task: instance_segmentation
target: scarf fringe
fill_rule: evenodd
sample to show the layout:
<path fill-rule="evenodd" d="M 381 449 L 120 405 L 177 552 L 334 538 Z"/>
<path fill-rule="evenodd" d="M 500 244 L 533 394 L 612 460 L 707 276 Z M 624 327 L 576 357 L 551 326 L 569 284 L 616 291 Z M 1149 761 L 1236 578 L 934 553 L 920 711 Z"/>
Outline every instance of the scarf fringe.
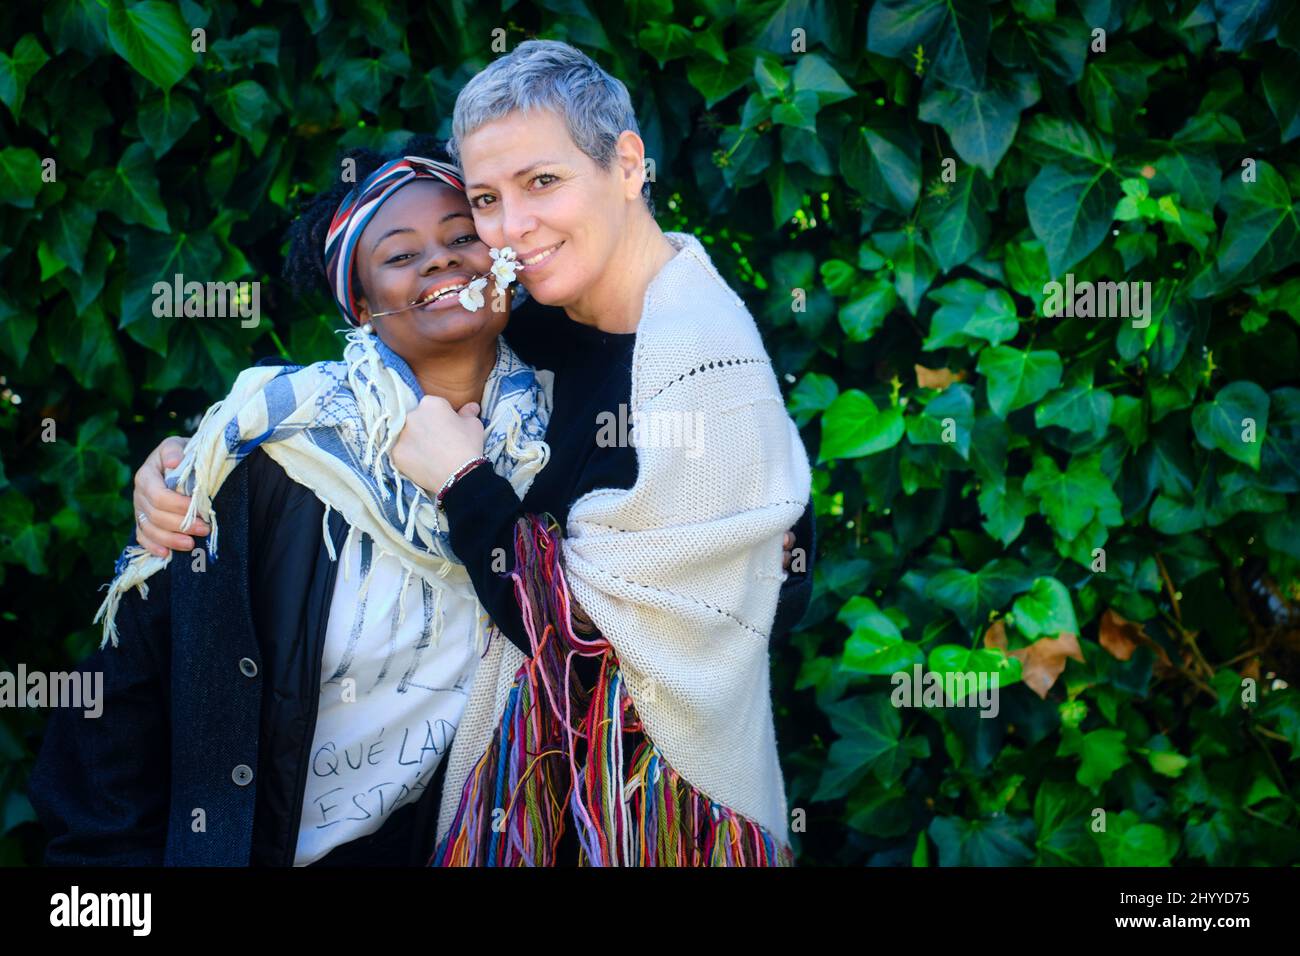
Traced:
<path fill-rule="evenodd" d="M 793 852 L 754 821 L 712 800 L 677 773 L 646 737 L 610 642 L 593 630 L 591 638 L 575 632 L 571 601 L 559 559 L 561 539 L 557 528 L 529 515 L 516 527 L 516 566 L 512 576 L 533 652 L 517 674 L 492 743 L 469 774 L 451 828 L 429 862 L 434 866 L 554 866 L 568 806 L 576 823 L 581 866 L 793 866 Z M 582 688 L 571 670 L 574 656 L 602 658 L 599 677 L 590 692 Z M 642 736 L 630 758 L 626 752 L 631 732 Z M 587 745 L 582 767 L 576 759 L 578 737 Z"/>

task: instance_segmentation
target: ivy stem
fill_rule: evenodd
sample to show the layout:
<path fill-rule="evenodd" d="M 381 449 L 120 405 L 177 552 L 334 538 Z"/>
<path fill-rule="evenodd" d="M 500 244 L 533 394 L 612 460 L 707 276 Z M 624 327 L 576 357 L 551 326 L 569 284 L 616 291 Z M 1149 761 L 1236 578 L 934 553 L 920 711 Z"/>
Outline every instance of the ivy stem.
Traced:
<path fill-rule="evenodd" d="M 1166 587 L 1174 612 L 1174 614 L 1181 628 L 1181 612 L 1175 590 L 1165 565 L 1158 551 L 1155 555 L 1155 559 L 1162 578 Z"/>
<path fill-rule="evenodd" d="M 1220 668 L 1230 666 L 1242 660 L 1262 653 L 1267 648 L 1263 647 L 1253 647 L 1232 657 L 1218 665 Z"/>

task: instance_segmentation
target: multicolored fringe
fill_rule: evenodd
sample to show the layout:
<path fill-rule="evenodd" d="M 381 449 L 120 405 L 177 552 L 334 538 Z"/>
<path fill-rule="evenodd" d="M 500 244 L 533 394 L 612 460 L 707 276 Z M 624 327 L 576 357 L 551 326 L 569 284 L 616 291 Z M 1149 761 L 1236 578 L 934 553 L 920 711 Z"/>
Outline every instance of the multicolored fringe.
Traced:
<path fill-rule="evenodd" d="M 612 645 L 589 625 L 574 619 L 570 597 L 559 559 L 559 528 L 528 515 L 516 527 L 516 567 L 512 575 L 534 654 L 517 673 L 493 741 L 468 777 L 451 829 L 429 863 L 434 866 L 553 866 L 569 810 L 577 830 L 580 866 L 793 866 L 793 851 L 751 820 L 713 801 L 681 777 L 643 734 L 643 728 L 625 684 Z M 601 657 L 599 677 L 590 692 L 582 687 L 572 671 L 577 657 Z"/>

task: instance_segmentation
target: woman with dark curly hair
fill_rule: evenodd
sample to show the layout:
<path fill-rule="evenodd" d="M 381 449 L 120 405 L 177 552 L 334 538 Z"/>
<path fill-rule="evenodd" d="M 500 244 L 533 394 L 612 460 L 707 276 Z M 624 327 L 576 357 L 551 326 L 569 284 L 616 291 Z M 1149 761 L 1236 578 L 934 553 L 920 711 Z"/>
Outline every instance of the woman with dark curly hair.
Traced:
<path fill-rule="evenodd" d="M 439 776 L 491 632 L 464 567 L 452 552 L 436 501 L 394 468 L 390 452 L 408 414 L 421 402 L 442 404 L 479 419 L 488 439 L 480 459 L 522 496 L 550 455 L 543 438 L 551 408 L 550 377 L 523 364 L 500 336 L 511 306 L 511 266 L 496 263 L 475 230 L 458 171 L 430 141 L 414 140 L 395 157 L 352 151 L 358 182 L 320 195 L 293 225 L 286 274 L 301 291 L 328 287 L 350 328 L 342 359 L 303 367 L 258 365 L 240 374 L 227 397 L 210 408 L 169 480 L 209 547 L 190 556 L 127 545 L 102 608 L 105 646 L 82 666 L 105 673 L 105 708 L 99 721 L 54 714 L 31 783 L 31 798 L 51 834 L 46 862 L 64 864 L 424 864 L 432 851 Z"/>

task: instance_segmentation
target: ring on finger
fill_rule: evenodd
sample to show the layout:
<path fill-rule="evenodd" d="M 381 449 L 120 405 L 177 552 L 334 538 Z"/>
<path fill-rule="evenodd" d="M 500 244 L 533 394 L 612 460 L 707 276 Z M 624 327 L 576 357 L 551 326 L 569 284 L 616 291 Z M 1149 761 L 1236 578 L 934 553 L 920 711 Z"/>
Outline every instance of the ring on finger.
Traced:
<path fill-rule="evenodd" d="M 148 520 L 148 515 L 142 511 L 137 514 L 137 523 L 142 527 Z"/>

